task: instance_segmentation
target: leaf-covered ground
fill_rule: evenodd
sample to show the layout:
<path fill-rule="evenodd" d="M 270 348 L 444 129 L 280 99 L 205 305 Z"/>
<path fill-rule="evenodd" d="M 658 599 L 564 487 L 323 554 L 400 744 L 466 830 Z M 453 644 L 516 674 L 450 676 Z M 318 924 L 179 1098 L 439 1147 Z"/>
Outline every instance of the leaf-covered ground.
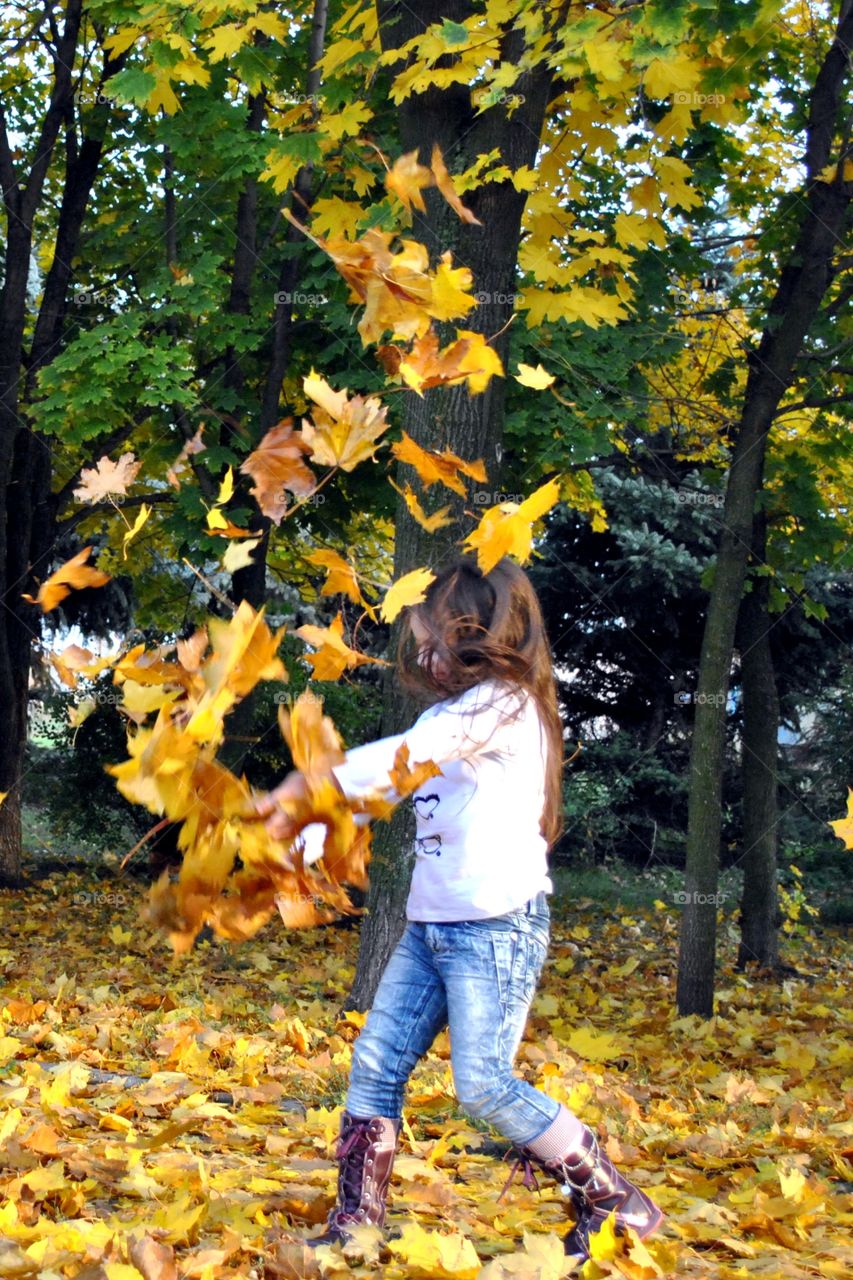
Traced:
<path fill-rule="evenodd" d="M 356 1275 L 555 1278 L 564 1273 L 560 1240 L 569 1223 L 558 1188 L 541 1178 L 539 1192 L 525 1189 L 519 1176 L 499 1202 L 509 1165 L 506 1140 L 466 1118 L 453 1097 L 447 1035 L 442 1034 L 411 1080 L 390 1203 L 386 1252 L 366 1232 L 364 1262 L 346 1261 L 336 1249 L 306 1254 L 292 1241 L 316 1232 L 332 1201 L 337 1171 L 332 1155 L 359 1016 L 336 1017 L 354 973 L 358 929 L 319 928 L 295 933 L 271 924 L 249 944 L 203 943 L 180 961 L 139 921 L 143 891 L 125 881 L 82 880 L 72 873 L 21 894 L 0 893 L 0 1275 L 161 1280 L 171 1277 Z M 668 1213 L 665 1230 L 646 1246 L 602 1241 L 603 1260 L 586 1266 L 585 1277 L 846 1277 L 853 1274 L 851 960 L 843 934 L 827 932 L 791 944 L 788 954 L 801 975 L 775 988 L 731 973 L 732 938 L 725 938 L 718 1016 L 708 1024 L 672 1013 L 677 920 L 673 909 L 644 913 L 553 901 L 552 945 L 516 1069 L 607 1134 L 610 1154 Z"/>

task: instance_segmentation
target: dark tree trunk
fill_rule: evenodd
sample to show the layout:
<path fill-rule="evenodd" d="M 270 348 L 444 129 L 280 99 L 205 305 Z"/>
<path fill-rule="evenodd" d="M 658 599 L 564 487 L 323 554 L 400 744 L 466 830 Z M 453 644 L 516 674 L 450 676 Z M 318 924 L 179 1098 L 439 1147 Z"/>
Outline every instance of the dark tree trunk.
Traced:
<path fill-rule="evenodd" d="M 262 395 L 259 428 L 256 443 L 279 421 L 281 391 L 291 352 L 294 313 L 292 299 L 300 279 L 301 259 L 291 252 L 291 246 L 306 243 L 305 236 L 288 221 L 285 242 L 288 252 L 282 261 L 273 308 L 273 336 L 269 367 Z M 236 314 L 248 312 L 256 256 L 257 222 L 257 180 L 249 178 L 238 205 L 236 246 L 229 309 Z M 259 512 L 252 523 L 262 538 L 252 553 L 252 563 L 233 574 L 231 596 L 235 603 L 246 600 L 257 610 L 266 602 L 266 567 L 272 522 Z M 232 711 L 220 758 L 233 771 L 239 771 L 253 744 L 252 729 L 256 699 L 252 692 Z M 314 103 L 322 84 L 318 64 L 324 52 L 329 0 L 314 0 L 305 94 Z M 300 221 L 306 216 L 314 197 L 314 168 L 307 163 L 297 173 L 290 201 L 291 210 Z M 225 375 L 225 384 L 240 392 L 243 386 L 243 374 L 235 353 L 229 350 Z M 265 102 L 255 98 L 249 116 L 248 129 L 259 131 L 264 117 Z M 315 102 L 311 112 L 315 119 L 319 113 Z M 241 479 L 246 493 L 249 486 Z"/>
<path fill-rule="evenodd" d="M 687 898 L 681 925 L 677 998 L 679 1013 L 709 1016 L 713 1014 L 716 940 L 716 903 L 720 840 L 725 709 L 736 625 L 752 538 L 754 504 L 760 488 L 768 433 L 783 394 L 793 379 L 798 354 L 833 276 L 833 255 L 843 243 L 846 217 L 850 206 L 851 183 L 818 181 L 820 171 L 831 162 L 853 32 L 853 4 L 844 0 L 835 39 L 824 60 L 811 93 L 806 156 L 807 184 L 799 236 L 781 275 L 758 350 L 749 352 L 747 382 L 726 494 L 722 532 L 703 639 L 692 745 L 685 886 Z"/>
<path fill-rule="evenodd" d="M 753 578 L 752 589 L 743 596 L 738 626 L 740 646 L 743 705 L 743 856 L 744 879 L 740 918 L 741 938 L 737 964 L 740 969 L 751 963 L 773 971 L 779 967 L 777 869 L 778 825 L 778 751 L 779 705 L 769 633 L 773 624 L 768 612 L 769 580 L 763 575 Z M 756 516 L 754 558 L 757 565 L 764 564 L 766 545 L 766 521 L 763 511 Z"/>
<path fill-rule="evenodd" d="M 50 493 L 51 457 L 49 442 L 30 429 L 20 402 L 22 364 L 26 365 L 25 398 L 28 404 L 34 394 L 36 374 L 55 352 L 61 340 L 71 270 L 90 193 L 100 161 L 110 113 L 109 101 L 100 102 L 86 118 L 88 130 L 79 147 L 74 129 L 73 76 L 82 11 L 81 0 L 67 0 L 61 34 L 55 31 L 54 82 L 28 176 L 17 171 L 9 140 L 5 115 L 0 108 L 0 176 L 7 222 L 5 272 L 0 304 L 0 598 L 4 606 L 0 614 L 0 790 L 10 794 L 0 809 L 0 882 L 19 883 L 21 874 L 21 795 L 23 759 L 26 742 L 31 645 L 38 636 L 38 611 L 21 600 L 22 592 L 34 589 L 34 577 L 44 578 L 53 541 L 53 504 Z M 52 265 L 47 277 L 30 353 L 22 351 L 27 311 L 27 288 L 34 226 L 60 130 L 66 124 L 66 172 Z M 125 55 L 106 61 L 101 82 L 121 68 Z"/>
<path fill-rule="evenodd" d="M 510 182 L 489 183 L 466 195 L 465 202 L 483 225 L 463 223 L 434 189 L 426 190 L 427 215 L 415 215 L 412 236 L 426 244 L 433 261 L 450 248 L 454 266 L 467 266 L 473 273 L 473 292 L 483 300 L 461 326 L 488 336 L 505 366 L 517 283 L 516 268 L 526 194 L 517 192 Z M 511 116 L 504 105 L 494 105 L 477 116 L 469 87 L 432 88 L 404 99 L 399 110 L 401 150 L 418 150 L 420 163 L 429 165 L 434 142 L 439 145 L 450 173 L 466 168 L 478 155 L 496 148 L 511 171 L 534 163 L 554 75 L 544 62 L 522 76 L 512 91 L 524 100 Z M 472 396 L 464 385 L 406 394 L 403 427 L 422 448 L 449 448 L 467 460 L 484 459 L 488 484 L 469 486 L 468 507 L 473 488 L 498 489 L 504 417 L 505 381 L 495 376 L 481 394 Z M 411 853 L 412 818 L 403 810 L 388 824 L 377 824 L 367 906 L 355 979 L 346 1008 L 368 1009 L 388 958 L 402 932 L 413 861 Z M 436 567 L 460 551 L 458 542 L 475 522 L 464 501 L 442 490 L 441 505 L 450 504 L 455 523 L 431 536 L 417 525 L 401 500 L 396 515 L 395 578 L 421 565 Z M 436 21 L 465 19 L 473 12 L 469 0 L 431 0 L 417 6 L 384 2 L 377 5 L 382 49 L 398 48 Z M 393 734 L 411 725 L 420 708 L 394 688 L 392 673 L 386 682 L 382 733 Z M 516 31 L 505 36 L 503 59 L 516 61 L 522 54 L 522 35 Z M 401 465 L 399 482 L 419 487 L 413 468 Z"/>

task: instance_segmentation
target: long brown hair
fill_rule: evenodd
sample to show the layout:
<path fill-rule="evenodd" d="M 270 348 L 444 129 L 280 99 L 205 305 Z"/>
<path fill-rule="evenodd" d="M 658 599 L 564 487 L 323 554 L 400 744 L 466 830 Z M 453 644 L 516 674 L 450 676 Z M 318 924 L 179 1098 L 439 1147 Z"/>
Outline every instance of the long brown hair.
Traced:
<path fill-rule="evenodd" d="M 540 828 L 550 847 L 562 832 L 563 732 L 558 710 L 552 658 L 538 599 L 525 571 L 505 557 L 487 574 L 482 573 L 475 560 L 464 556 L 451 563 L 429 584 L 424 601 L 408 610 L 399 639 L 398 670 L 402 685 L 417 695 L 444 699 L 458 694 L 486 680 L 501 680 L 526 691 L 535 701 L 547 742 L 545 801 Z M 409 620 L 414 612 L 430 636 L 422 646 L 417 643 Z M 436 659 L 441 663 L 440 673 L 435 671 Z"/>

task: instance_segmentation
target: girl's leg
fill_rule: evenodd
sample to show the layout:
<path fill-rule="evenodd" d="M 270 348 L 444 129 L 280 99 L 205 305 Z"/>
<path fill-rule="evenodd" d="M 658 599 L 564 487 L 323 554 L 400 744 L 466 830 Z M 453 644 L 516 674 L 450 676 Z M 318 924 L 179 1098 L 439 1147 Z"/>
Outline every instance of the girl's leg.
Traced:
<path fill-rule="evenodd" d="M 401 1116 L 405 1086 L 417 1062 L 427 1051 L 438 1033 L 447 1024 L 447 1004 L 443 982 L 434 964 L 431 953 L 425 944 L 423 924 L 409 922 L 383 973 L 373 1003 L 354 1049 L 346 1106 L 347 1113 L 359 1117 L 383 1116 L 394 1119 Z"/>
<path fill-rule="evenodd" d="M 534 908 L 529 915 L 523 910 L 484 920 L 425 925 L 427 941 L 446 990 L 454 1085 L 458 1101 L 470 1115 L 486 1121 L 519 1145 L 529 1142 L 550 1127 L 560 1111 L 559 1103 L 514 1074 L 512 1067 L 546 955 L 548 942 L 548 902 L 543 894 L 534 899 Z"/>
<path fill-rule="evenodd" d="M 565 1239 L 565 1251 L 581 1261 L 589 1257 L 589 1241 L 612 1212 L 619 1230 L 631 1226 L 642 1238 L 656 1229 L 664 1216 L 645 1193 L 622 1176 L 600 1150 L 594 1134 L 566 1108 L 514 1075 L 511 1068 L 548 945 L 544 930 L 547 910 L 534 900 L 529 913 L 523 910 L 482 922 L 434 926 L 438 968 L 446 985 L 454 1079 L 458 1099 L 469 1113 L 489 1122 L 518 1145 L 522 1162 L 532 1159 L 563 1183 L 565 1192 L 572 1195 L 578 1222 Z"/>
<path fill-rule="evenodd" d="M 350 1079 L 337 1150 L 338 1182 L 336 1203 L 330 1213 L 323 1233 L 304 1241 L 311 1247 L 350 1240 L 353 1226 L 362 1222 L 384 1226 L 387 1194 L 398 1141 L 404 1088 L 413 1068 L 448 1020 L 444 986 L 423 943 L 423 925 L 409 923 L 384 971 L 373 1004 L 354 1049 Z"/>

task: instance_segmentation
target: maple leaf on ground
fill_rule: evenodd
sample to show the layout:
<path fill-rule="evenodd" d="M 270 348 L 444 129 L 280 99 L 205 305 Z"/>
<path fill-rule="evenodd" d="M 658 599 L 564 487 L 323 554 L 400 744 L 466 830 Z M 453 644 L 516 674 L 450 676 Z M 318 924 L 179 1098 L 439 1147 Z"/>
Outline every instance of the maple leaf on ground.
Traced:
<path fill-rule="evenodd" d="M 304 439 L 294 433 L 292 419 L 288 418 L 271 428 L 241 466 L 241 471 L 255 481 L 251 491 L 264 515 L 279 525 L 287 509 L 287 491 L 298 497 L 307 497 L 316 487 L 315 477 L 304 461 L 303 455 L 309 450 Z"/>
<path fill-rule="evenodd" d="M 35 598 L 28 594 L 23 594 L 22 598 L 33 604 L 38 604 L 44 613 L 52 611 L 74 590 L 99 587 L 110 581 L 110 575 L 85 563 L 92 550 L 91 546 L 85 548 L 52 573 L 41 585 Z"/>
<path fill-rule="evenodd" d="M 80 472 L 82 484 L 73 490 L 74 497 L 80 502 L 95 503 L 106 499 L 111 495 L 123 496 L 135 479 L 141 465 L 132 452 L 122 454 L 117 463 L 112 462 L 108 456 L 102 456 L 94 467 L 84 468 Z"/>
<path fill-rule="evenodd" d="M 375 453 L 378 438 L 386 429 L 387 408 L 376 397 L 355 395 L 349 400 L 345 389 L 341 392 L 334 392 L 325 380 L 313 371 L 303 379 L 304 391 L 318 405 L 312 412 L 313 421 L 303 418 L 302 438 L 311 452 L 311 460 L 330 467 L 336 466 L 347 472 Z"/>

